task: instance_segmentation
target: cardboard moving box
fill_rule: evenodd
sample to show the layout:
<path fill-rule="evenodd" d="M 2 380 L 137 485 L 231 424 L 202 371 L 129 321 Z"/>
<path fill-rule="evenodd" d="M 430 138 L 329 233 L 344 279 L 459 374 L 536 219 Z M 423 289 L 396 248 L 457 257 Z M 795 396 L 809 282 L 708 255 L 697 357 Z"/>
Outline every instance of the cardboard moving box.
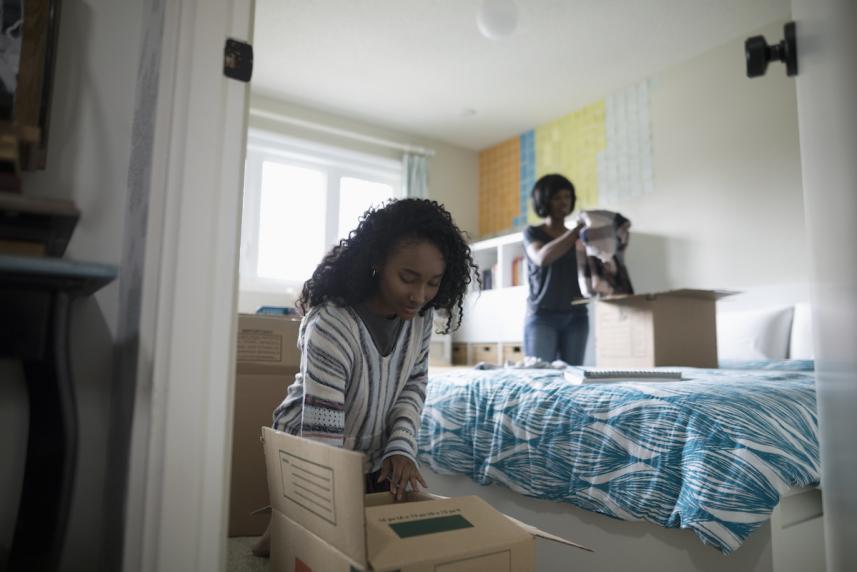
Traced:
<path fill-rule="evenodd" d="M 735 292 L 686 289 L 680 289 L 650 294 L 620 295 L 595 299 L 596 314 L 595 321 L 596 363 L 598 367 L 635 367 L 680 366 L 714 368 L 718 366 L 716 338 L 716 300 Z"/>
<path fill-rule="evenodd" d="M 239 315 L 238 321 L 231 474 L 230 497 L 229 536 L 257 536 L 263 533 L 269 521 L 269 514 L 252 514 L 256 510 L 269 504 L 264 454 L 259 435 L 262 426 L 270 426 L 274 408 L 282 401 L 300 366 L 300 354 L 297 347 L 297 340 L 300 318 L 262 315 Z"/>
<path fill-rule="evenodd" d="M 535 570 L 535 536 L 589 550 L 571 542 L 549 534 L 499 513 L 478 496 L 443 498 L 422 493 L 410 494 L 407 502 L 394 503 L 389 493 L 363 494 L 363 454 L 329 446 L 265 428 L 263 432 L 272 509 L 271 569 L 276 572 L 378 571 L 425 572 L 505 571 L 524 572 Z"/>

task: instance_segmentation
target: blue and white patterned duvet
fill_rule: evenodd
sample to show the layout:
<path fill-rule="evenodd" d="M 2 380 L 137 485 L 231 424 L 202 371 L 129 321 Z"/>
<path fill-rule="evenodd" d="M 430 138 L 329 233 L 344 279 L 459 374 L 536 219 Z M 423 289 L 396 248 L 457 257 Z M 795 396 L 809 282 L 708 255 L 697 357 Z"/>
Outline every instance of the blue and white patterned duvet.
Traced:
<path fill-rule="evenodd" d="M 546 370 L 457 371 L 430 377 L 419 439 L 421 461 L 440 473 L 462 473 L 483 484 L 500 483 L 521 494 L 568 503 L 623 520 L 644 520 L 666 527 L 690 528 L 703 541 L 727 553 L 737 549 L 750 533 L 768 520 L 781 495 L 790 489 L 818 485 L 819 479 L 816 402 L 812 372 L 707 370 L 682 368 L 686 379 L 676 382 L 573 385 L 565 381 L 559 371 Z"/>

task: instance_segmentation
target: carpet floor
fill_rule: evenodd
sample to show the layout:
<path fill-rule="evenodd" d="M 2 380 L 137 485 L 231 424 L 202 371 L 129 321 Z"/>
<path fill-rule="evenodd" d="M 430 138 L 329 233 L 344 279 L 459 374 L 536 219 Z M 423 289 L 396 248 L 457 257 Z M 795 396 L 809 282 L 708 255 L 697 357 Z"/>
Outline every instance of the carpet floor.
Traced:
<path fill-rule="evenodd" d="M 270 568 L 270 561 L 266 558 L 258 558 L 252 554 L 252 548 L 258 537 L 235 537 L 228 539 L 227 558 L 227 572 L 269 572 Z"/>

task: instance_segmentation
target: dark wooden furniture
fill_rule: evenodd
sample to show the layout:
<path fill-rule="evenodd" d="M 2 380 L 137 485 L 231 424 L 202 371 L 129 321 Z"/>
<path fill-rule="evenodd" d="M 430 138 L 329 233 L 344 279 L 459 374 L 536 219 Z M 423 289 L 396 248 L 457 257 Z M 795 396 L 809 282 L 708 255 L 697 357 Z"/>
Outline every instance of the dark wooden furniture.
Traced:
<path fill-rule="evenodd" d="M 69 315 L 72 299 L 91 295 L 116 278 L 116 267 L 101 264 L 85 263 L 56 258 L 0 255 L 0 357 L 21 360 L 28 390 L 30 415 L 26 465 L 14 539 L 9 562 L 0 562 L 0 569 L 7 563 L 10 570 L 33 571 L 58 569 L 65 536 L 74 484 L 78 445 L 78 417 L 69 357 Z"/>

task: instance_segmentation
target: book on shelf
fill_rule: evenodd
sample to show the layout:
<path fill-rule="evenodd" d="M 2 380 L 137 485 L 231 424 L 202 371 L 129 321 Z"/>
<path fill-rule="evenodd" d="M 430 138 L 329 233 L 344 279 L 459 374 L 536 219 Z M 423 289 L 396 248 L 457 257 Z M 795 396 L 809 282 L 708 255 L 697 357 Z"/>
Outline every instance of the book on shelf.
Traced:
<path fill-rule="evenodd" d="M 489 290 L 493 288 L 493 270 L 483 270 L 481 275 L 482 287 L 483 290 Z"/>
<path fill-rule="evenodd" d="M 522 278 L 523 256 L 516 256 L 512 261 L 511 286 L 518 286 L 522 285 Z"/>
<path fill-rule="evenodd" d="M 564 377 L 568 382 L 576 384 L 629 382 L 658 382 L 681 381 L 682 373 L 678 370 L 638 368 L 624 369 L 598 368 L 571 366 L 564 370 Z"/>

